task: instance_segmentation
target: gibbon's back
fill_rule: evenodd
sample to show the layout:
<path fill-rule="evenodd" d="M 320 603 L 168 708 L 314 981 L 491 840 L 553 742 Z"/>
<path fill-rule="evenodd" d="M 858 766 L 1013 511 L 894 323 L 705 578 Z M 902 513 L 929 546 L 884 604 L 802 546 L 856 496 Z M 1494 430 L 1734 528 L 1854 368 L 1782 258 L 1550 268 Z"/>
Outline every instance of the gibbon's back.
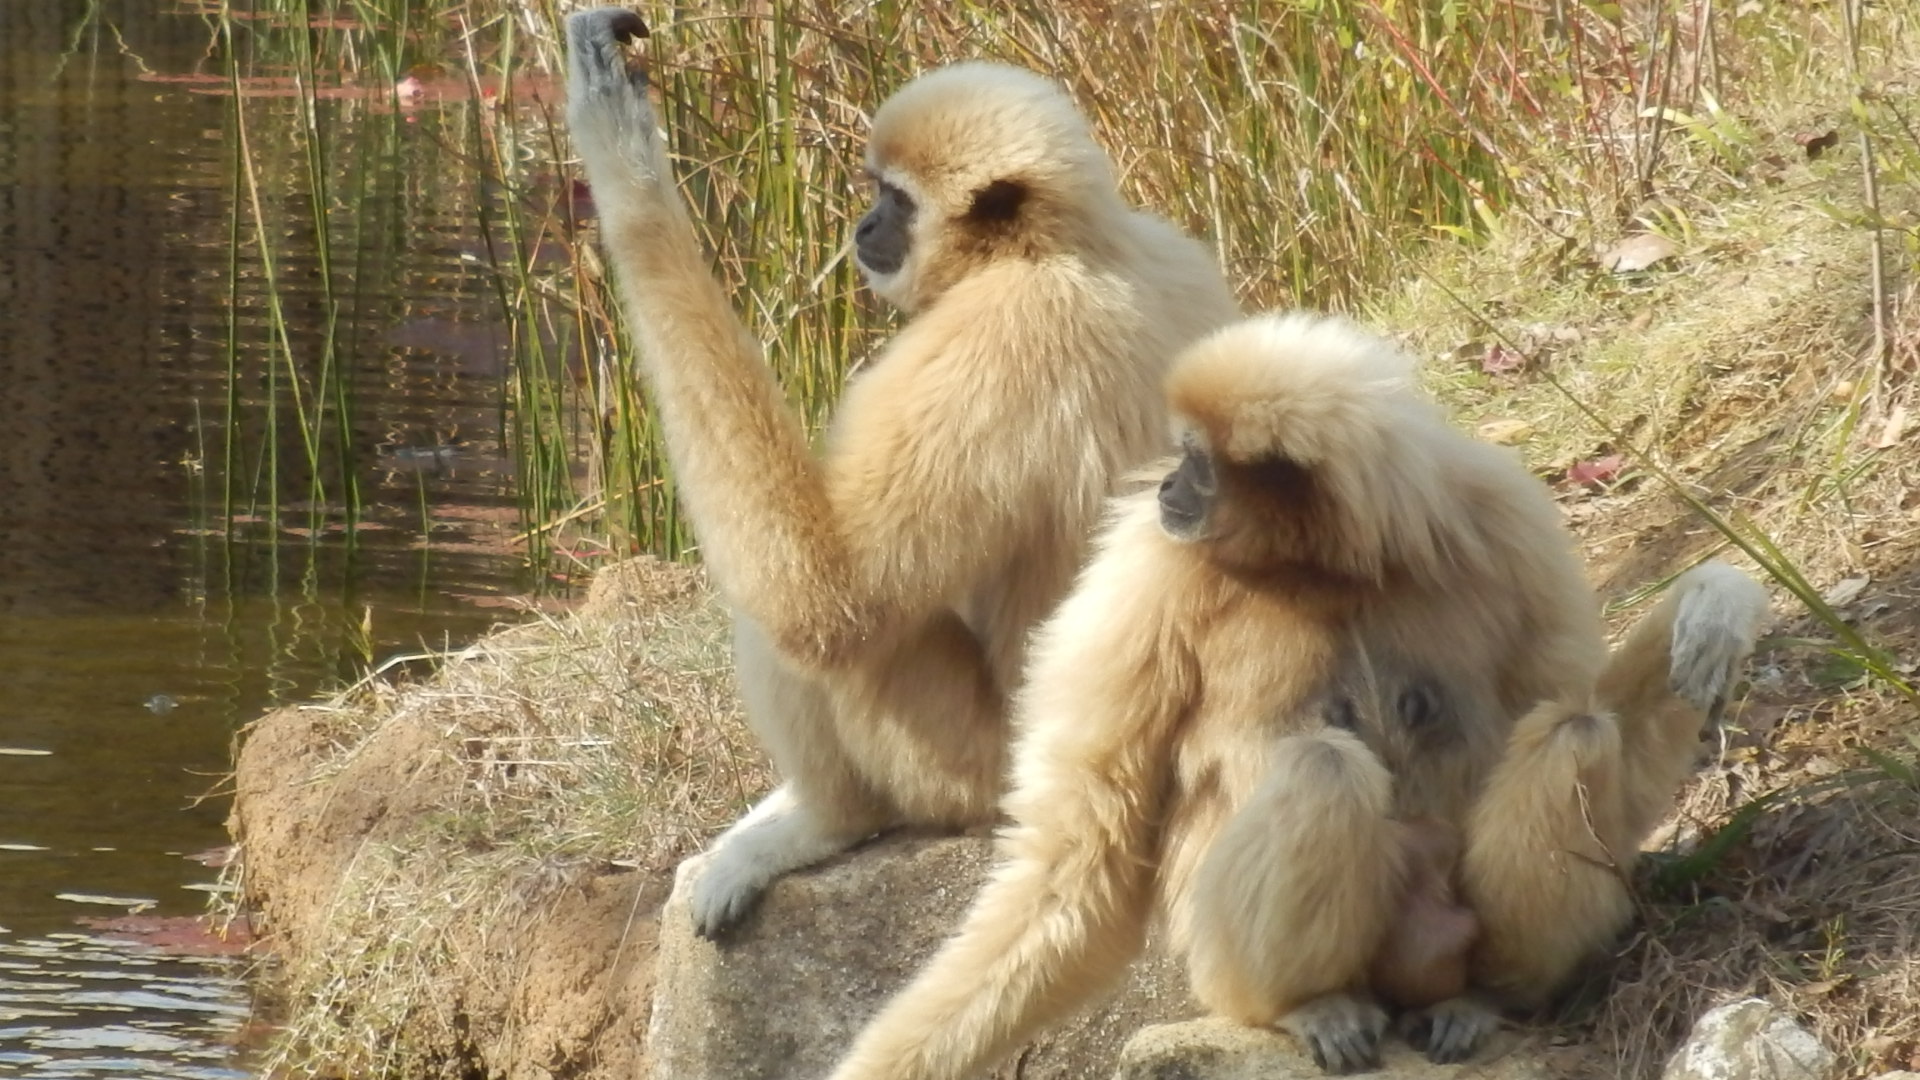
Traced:
<path fill-rule="evenodd" d="M 932 72 L 903 87 L 876 114 L 867 168 L 881 186 L 901 192 L 912 214 L 910 251 L 895 271 L 868 274 L 875 291 L 914 315 L 896 338 L 851 381 L 830 435 L 843 450 L 873 429 L 869 418 L 884 411 L 907 418 L 914 437 L 902 438 L 891 459 L 902 475 L 920 477 L 936 499 L 944 484 L 989 485 L 993 501 L 1020 508 L 1021 534 L 1000 538 L 1008 568 L 970 596 L 950 598 L 994 653 L 993 667 L 1008 686 L 1019 678 L 1026 631 L 1064 595 L 1118 477 L 1167 448 L 1164 374 L 1176 354 L 1195 339 L 1238 318 L 1237 305 L 1209 248 L 1153 215 L 1127 207 L 1114 184 L 1112 167 L 1070 99 L 1053 82 L 1025 70 L 987 63 L 963 63 Z"/>

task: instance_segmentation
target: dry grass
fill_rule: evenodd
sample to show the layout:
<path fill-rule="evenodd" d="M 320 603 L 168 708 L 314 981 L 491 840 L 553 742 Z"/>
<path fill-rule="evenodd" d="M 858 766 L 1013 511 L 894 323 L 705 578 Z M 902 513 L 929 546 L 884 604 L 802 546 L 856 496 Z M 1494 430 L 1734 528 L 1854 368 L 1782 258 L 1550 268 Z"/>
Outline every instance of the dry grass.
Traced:
<path fill-rule="evenodd" d="M 555 893 L 612 864 L 663 874 L 767 787 L 768 772 L 741 721 L 732 681 L 727 618 L 695 570 L 639 559 L 607 569 L 580 611 L 560 617 L 540 615 L 442 659 L 436 673 L 418 682 L 373 681 L 302 711 L 333 749 L 299 763 L 312 771 L 306 781 L 330 802 L 378 796 L 380 822 L 361 837 L 346 863 L 321 872 L 327 890 L 317 923 L 304 928 L 276 981 L 292 1005 L 268 1072 L 418 1076 L 443 1070 L 465 1022 L 450 977 L 511 935 Z"/>

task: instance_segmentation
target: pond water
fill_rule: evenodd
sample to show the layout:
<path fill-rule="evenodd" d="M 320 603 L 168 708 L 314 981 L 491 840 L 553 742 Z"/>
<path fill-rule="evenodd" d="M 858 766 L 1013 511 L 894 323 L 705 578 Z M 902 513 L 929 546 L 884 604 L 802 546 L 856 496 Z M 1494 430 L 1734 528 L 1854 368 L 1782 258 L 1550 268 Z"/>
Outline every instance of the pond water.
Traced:
<path fill-rule="evenodd" d="M 260 252 L 242 244 L 232 267 L 235 107 L 213 23 L 190 9 L 152 0 L 5 0 L 0 3 L 0 1075 L 14 1078 L 247 1076 L 237 1044 L 250 1014 L 236 959 L 158 949 L 100 929 L 106 919 L 197 915 L 216 884 L 226 802 L 219 792 L 235 730 L 275 702 L 295 700 L 358 671 L 368 657 L 468 640 L 504 615 L 496 601 L 530 586 L 503 538 L 517 526 L 500 443 L 499 299 L 473 267 L 473 208 L 434 180 L 449 174 L 431 103 L 403 124 L 373 111 L 321 110 L 321 125 L 384 124 L 383 157 L 362 162 L 365 190 L 329 209 L 326 232 L 354 238 L 351 297 L 325 299 L 311 242 L 314 218 L 293 199 L 273 227 L 291 351 L 319 347 L 329 310 L 354 406 L 342 439 L 359 459 L 361 519 L 351 534 L 329 504 L 277 518 L 254 498 L 272 480 L 285 492 L 308 492 L 292 435 L 266 435 L 268 294 Z M 266 146 L 296 119 L 294 104 L 247 106 L 251 137 Z M 251 372 L 229 412 L 228 363 Z M 225 503 L 227 459 L 242 499 Z"/>

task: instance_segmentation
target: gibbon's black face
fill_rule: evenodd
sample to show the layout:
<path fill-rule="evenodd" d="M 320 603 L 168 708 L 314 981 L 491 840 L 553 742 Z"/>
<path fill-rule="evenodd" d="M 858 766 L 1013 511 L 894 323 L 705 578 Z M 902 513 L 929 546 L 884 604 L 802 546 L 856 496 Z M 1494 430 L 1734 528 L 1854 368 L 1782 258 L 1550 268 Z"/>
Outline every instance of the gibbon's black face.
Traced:
<path fill-rule="evenodd" d="M 1177 540 L 1188 541 L 1204 536 L 1217 490 L 1217 481 L 1211 459 L 1205 451 L 1189 445 L 1184 451 L 1179 465 L 1162 480 L 1158 495 L 1162 527 L 1167 534 Z"/>
<path fill-rule="evenodd" d="M 882 276 L 896 274 L 903 266 L 911 247 L 910 232 L 916 209 L 913 199 L 903 191 L 883 180 L 878 182 L 878 191 L 874 205 L 862 219 L 856 229 L 855 242 L 857 260 L 869 273 Z"/>

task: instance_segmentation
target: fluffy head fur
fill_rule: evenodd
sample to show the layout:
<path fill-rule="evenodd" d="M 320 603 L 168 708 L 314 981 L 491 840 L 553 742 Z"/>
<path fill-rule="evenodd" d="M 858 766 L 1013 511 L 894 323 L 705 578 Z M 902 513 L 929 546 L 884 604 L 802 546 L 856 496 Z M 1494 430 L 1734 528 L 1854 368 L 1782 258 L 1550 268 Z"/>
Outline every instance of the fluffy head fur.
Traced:
<path fill-rule="evenodd" d="M 1398 567 L 1425 581 L 1442 580 L 1462 565 L 1480 567 L 1488 558 L 1471 500 L 1476 475 L 1511 475 L 1504 452 L 1475 442 L 1450 427 L 1440 410 L 1416 391 L 1410 359 L 1386 342 L 1341 319 L 1303 314 L 1258 316 L 1216 332 L 1187 349 L 1167 376 L 1176 439 L 1184 446 L 1211 454 L 1219 476 L 1221 515 L 1205 538 L 1209 554 L 1228 564 L 1271 567 L 1305 564 L 1374 582 Z"/>
<path fill-rule="evenodd" d="M 917 78 L 895 94 L 876 112 L 867 157 L 868 170 L 878 179 L 907 192 L 916 206 L 912 250 L 905 265 L 895 274 L 869 274 L 870 285 L 883 297 L 909 311 L 923 307 L 978 267 L 1008 255 L 1032 259 L 1098 245 L 1102 237 L 1094 224 L 1111 218 L 1121 205 L 1109 161 L 1070 99 L 1055 83 L 1029 71 L 997 63 L 969 62 L 943 68 Z"/>

